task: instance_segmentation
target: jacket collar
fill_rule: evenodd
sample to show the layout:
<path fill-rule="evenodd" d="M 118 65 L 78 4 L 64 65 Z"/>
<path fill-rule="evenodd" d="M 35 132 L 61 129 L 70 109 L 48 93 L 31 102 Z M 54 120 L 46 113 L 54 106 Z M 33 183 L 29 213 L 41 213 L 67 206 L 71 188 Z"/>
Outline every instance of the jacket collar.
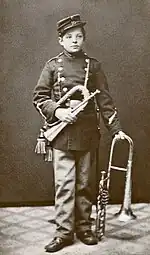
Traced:
<path fill-rule="evenodd" d="M 85 54 L 83 50 L 80 51 L 76 53 L 70 53 L 64 49 L 63 52 L 66 57 L 71 58 L 80 58 L 85 57 L 86 54 Z"/>

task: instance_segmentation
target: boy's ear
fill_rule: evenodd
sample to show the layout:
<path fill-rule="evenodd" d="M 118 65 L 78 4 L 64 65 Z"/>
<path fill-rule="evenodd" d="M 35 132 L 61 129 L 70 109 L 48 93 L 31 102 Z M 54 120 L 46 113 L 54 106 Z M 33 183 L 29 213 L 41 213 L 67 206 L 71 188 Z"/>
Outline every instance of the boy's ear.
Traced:
<path fill-rule="evenodd" d="M 59 41 L 59 43 L 62 47 L 63 43 L 63 39 L 64 38 L 60 37 L 58 39 Z"/>

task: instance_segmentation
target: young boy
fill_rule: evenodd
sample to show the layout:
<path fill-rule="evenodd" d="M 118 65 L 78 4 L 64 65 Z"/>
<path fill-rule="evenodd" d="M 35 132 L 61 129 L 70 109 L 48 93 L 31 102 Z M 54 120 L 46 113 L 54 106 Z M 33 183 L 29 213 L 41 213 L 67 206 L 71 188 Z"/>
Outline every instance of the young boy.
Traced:
<path fill-rule="evenodd" d="M 88 56 L 82 49 L 86 37 L 84 28 L 85 22 L 81 21 L 80 16 L 77 14 L 72 16 L 64 18 L 57 23 L 57 29 L 59 37 L 59 43 L 63 48 L 63 52 L 48 61 L 47 62 L 42 72 L 34 92 L 33 100 L 34 104 L 37 109 L 45 119 L 48 124 L 52 123 L 57 120 L 61 120 L 63 122 L 67 122 L 67 126 L 60 132 L 52 142 L 53 152 L 53 164 L 55 180 L 55 189 L 56 233 L 54 238 L 45 248 L 47 252 L 56 252 L 64 247 L 73 243 L 74 237 L 74 233 L 76 233 L 77 238 L 87 245 L 92 245 L 97 244 L 97 240 L 94 234 L 91 230 L 91 223 L 90 218 L 92 207 L 92 186 L 90 181 L 92 176 L 91 165 L 93 159 L 99 142 L 99 132 L 97 128 L 97 121 L 94 100 L 90 100 L 83 111 L 77 116 L 73 116 L 72 109 L 83 100 L 83 95 L 78 90 L 67 100 L 60 105 L 56 104 L 69 90 L 78 85 L 84 86 L 88 89 L 89 93 L 97 89 L 101 91 L 96 96 L 96 100 L 100 110 L 103 119 L 106 126 L 113 136 L 117 134 L 124 139 L 124 134 L 121 129 L 115 106 L 109 92 L 107 81 L 100 64 L 97 60 Z"/>

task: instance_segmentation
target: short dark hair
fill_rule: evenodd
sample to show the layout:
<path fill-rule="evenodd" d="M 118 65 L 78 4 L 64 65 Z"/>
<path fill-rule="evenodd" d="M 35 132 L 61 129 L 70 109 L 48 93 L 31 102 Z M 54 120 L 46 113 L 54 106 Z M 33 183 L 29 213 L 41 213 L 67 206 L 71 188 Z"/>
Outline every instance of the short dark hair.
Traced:
<path fill-rule="evenodd" d="M 85 41 L 86 35 L 86 34 L 85 30 L 83 26 L 80 27 L 83 35 Z M 67 30 L 62 33 L 60 34 L 62 35 L 58 36 L 62 38 L 70 29 Z"/>

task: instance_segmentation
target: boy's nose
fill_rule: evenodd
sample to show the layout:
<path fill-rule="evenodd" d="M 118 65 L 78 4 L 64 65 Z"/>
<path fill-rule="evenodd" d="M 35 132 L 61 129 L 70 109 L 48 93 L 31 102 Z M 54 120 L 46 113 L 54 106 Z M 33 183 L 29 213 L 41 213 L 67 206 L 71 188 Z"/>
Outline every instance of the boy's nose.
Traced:
<path fill-rule="evenodd" d="M 73 39 L 73 43 L 77 43 L 77 38 L 75 36 Z"/>

